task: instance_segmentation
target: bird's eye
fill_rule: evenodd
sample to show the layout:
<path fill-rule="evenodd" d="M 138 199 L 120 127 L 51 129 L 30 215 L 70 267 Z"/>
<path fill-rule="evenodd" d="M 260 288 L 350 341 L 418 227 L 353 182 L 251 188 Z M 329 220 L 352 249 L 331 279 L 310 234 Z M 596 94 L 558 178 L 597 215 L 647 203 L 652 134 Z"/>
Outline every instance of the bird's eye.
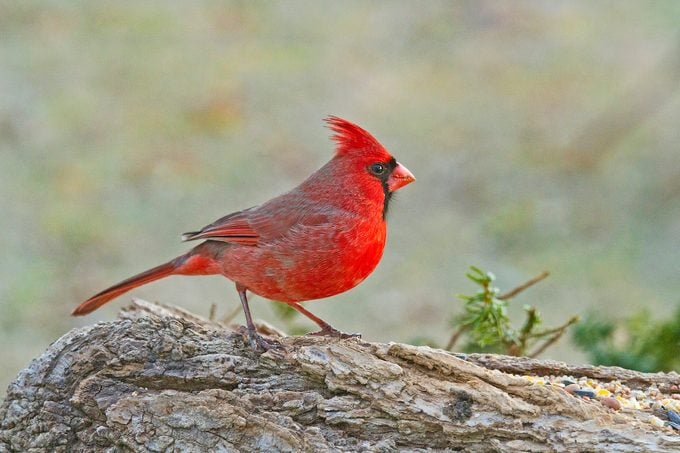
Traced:
<path fill-rule="evenodd" d="M 374 163 L 369 166 L 369 171 L 373 174 L 377 176 L 383 175 L 386 169 L 385 165 L 380 163 Z"/>

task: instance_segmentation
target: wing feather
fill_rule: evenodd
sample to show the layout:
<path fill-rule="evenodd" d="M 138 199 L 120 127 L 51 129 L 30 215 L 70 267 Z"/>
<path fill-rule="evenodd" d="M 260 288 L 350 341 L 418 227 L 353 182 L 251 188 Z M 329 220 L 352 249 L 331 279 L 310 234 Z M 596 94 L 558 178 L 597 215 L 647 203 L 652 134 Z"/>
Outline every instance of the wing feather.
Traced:
<path fill-rule="evenodd" d="M 221 218 L 198 231 L 186 233 L 181 237 L 185 241 L 208 239 L 243 245 L 255 246 L 288 236 L 301 228 L 325 225 L 331 224 L 332 210 L 317 203 L 303 202 L 287 194 L 262 205 L 233 213 Z"/>
<path fill-rule="evenodd" d="M 250 209 L 233 213 L 221 218 L 198 231 L 185 233 L 181 236 L 183 241 L 188 241 L 204 239 L 218 240 L 236 244 L 256 246 L 261 235 L 249 224 L 248 214 L 253 208 Z"/>

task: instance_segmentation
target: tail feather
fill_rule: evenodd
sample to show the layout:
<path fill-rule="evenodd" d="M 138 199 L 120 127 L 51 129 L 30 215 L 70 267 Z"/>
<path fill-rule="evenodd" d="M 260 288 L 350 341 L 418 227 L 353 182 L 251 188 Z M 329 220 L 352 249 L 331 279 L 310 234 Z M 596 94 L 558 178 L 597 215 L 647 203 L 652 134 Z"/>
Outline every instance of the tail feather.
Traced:
<path fill-rule="evenodd" d="M 177 273 L 185 258 L 181 257 L 148 270 L 129 278 L 93 296 L 81 304 L 73 310 L 72 315 L 77 316 L 88 314 L 113 299 L 135 288 L 151 282 Z"/>

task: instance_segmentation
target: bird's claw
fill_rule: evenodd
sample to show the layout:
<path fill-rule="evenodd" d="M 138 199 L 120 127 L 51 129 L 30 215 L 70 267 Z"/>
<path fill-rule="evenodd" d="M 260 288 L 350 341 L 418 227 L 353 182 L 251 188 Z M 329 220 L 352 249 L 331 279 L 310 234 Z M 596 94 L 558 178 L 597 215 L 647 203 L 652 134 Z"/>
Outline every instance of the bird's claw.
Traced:
<path fill-rule="evenodd" d="M 266 340 L 263 336 L 259 334 L 254 330 L 249 329 L 241 325 L 238 332 L 245 337 L 247 337 L 249 343 L 252 349 L 256 351 L 261 350 L 265 352 L 274 349 L 284 349 L 282 344 L 276 341 L 272 340 Z"/>
<path fill-rule="evenodd" d="M 345 333 L 338 330 L 332 327 L 328 326 L 329 327 L 325 327 L 319 331 L 310 333 L 307 335 L 314 336 L 327 336 L 335 338 L 345 339 L 352 338 L 361 338 L 361 334 L 357 333 Z"/>
<path fill-rule="evenodd" d="M 249 338 L 251 346 L 254 350 L 262 350 L 266 352 L 273 349 L 281 349 L 284 347 L 280 343 L 272 341 L 268 341 L 264 339 L 261 335 L 255 333 L 254 337 Z"/>

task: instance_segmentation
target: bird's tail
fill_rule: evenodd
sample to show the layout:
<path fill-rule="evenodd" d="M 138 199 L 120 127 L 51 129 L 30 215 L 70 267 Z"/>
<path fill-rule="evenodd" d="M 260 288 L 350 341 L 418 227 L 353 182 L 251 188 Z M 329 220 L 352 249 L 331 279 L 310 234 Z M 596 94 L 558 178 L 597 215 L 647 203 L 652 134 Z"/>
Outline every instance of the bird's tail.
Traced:
<path fill-rule="evenodd" d="M 181 256 L 170 261 L 126 279 L 113 286 L 98 293 L 82 303 L 72 311 L 72 315 L 77 316 L 85 315 L 97 309 L 111 300 L 135 288 L 160 279 L 173 275 L 203 275 L 215 273 L 210 271 L 211 260 L 203 256 L 190 253 Z"/>

